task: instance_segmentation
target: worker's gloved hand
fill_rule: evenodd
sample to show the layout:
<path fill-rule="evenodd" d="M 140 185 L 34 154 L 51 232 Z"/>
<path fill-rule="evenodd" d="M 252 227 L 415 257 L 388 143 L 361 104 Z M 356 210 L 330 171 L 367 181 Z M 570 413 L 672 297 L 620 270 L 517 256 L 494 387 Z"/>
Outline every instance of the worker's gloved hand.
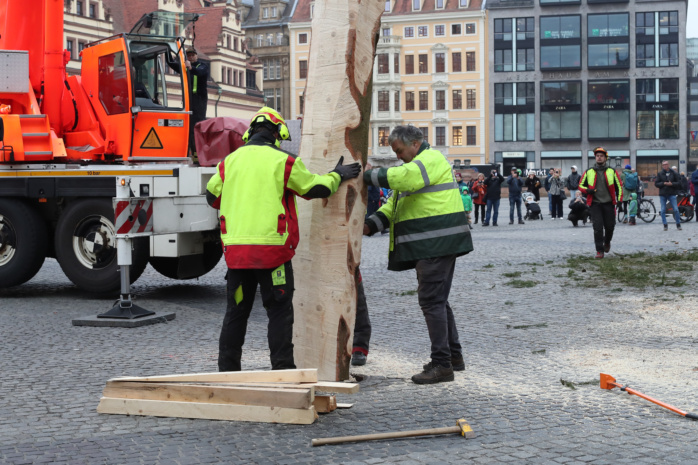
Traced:
<path fill-rule="evenodd" d="M 332 172 L 339 174 L 342 182 L 347 180 L 352 179 L 357 177 L 361 171 L 361 166 L 358 162 L 348 165 L 343 165 L 344 157 L 342 156 L 339 160 L 336 166 Z"/>

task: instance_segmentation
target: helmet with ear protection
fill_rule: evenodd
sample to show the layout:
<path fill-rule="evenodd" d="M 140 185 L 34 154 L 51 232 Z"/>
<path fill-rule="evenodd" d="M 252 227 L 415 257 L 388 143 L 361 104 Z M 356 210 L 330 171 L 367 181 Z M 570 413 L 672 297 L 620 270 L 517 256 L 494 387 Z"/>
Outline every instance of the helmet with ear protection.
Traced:
<path fill-rule="evenodd" d="M 256 125 L 268 122 L 276 126 L 279 136 L 281 140 L 291 140 L 291 136 L 288 128 L 284 120 L 278 112 L 271 108 L 265 106 L 260 109 L 252 118 L 250 122 L 250 126 L 247 131 L 243 134 L 242 138 L 243 142 L 247 142 L 249 138 L 251 130 L 255 128 Z M 277 148 L 281 142 L 277 140 Z"/>

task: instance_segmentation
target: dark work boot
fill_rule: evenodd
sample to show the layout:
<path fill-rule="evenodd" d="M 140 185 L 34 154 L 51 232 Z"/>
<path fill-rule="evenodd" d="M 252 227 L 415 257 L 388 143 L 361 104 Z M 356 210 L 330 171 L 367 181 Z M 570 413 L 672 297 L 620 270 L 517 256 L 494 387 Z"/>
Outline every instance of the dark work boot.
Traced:
<path fill-rule="evenodd" d="M 465 371 L 465 363 L 462 355 L 457 355 L 459 356 L 451 357 L 451 364 L 454 371 Z M 428 371 L 432 366 L 432 362 L 423 365 L 423 370 Z"/>
<path fill-rule="evenodd" d="M 454 381 L 454 373 L 452 367 L 434 366 L 433 364 L 429 369 L 415 375 L 411 378 L 414 383 L 419 384 L 435 384 L 441 382 Z"/>
<path fill-rule="evenodd" d="M 361 366 L 365 365 L 367 360 L 367 356 L 361 352 L 357 351 L 352 353 L 351 364 L 353 366 Z"/>

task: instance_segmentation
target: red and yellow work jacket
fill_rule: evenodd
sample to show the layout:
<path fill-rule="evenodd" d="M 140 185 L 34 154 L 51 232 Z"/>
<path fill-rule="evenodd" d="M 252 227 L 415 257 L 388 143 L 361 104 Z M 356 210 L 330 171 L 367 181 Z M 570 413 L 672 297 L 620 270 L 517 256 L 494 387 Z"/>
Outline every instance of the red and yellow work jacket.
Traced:
<path fill-rule="evenodd" d="M 623 201 L 623 192 L 622 185 L 615 171 L 611 168 L 606 168 L 605 172 L 604 181 L 607 185 L 613 204 Z M 587 201 L 587 205 L 591 206 L 596 188 L 597 178 L 597 171 L 592 167 L 585 172 L 579 184 L 579 189 L 586 197 Z"/>
<path fill-rule="evenodd" d="M 299 240 L 296 201 L 297 194 L 306 198 L 327 198 L 338 189 L 341 179 L 338 173 L 319 175 L 310 173 L 300 159 L 274 146 L 274 140 L 264 134 L 254 134 L 246 145 L 238 149 L 218 164 L 217 171 L 207 184 L 207 201 L 215 208 L 220 209 L 221 236 L 227 267 L 233 269 L 266 269 L 275 268 L 288 261 L 294 256 Z"/>

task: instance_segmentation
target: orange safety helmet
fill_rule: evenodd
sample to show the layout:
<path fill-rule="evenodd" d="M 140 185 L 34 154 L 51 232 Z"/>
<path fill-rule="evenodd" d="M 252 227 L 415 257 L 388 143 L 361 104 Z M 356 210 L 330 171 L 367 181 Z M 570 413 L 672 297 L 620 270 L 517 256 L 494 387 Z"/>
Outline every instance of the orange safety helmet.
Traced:
<path fill-rule="evenodd" d="M 252 118 L 250 122 L 250 126 L 247 131 L 243 134 L 242 139 L 246 144 L 250 135 L 250 131 L 256 127 L 256 125 L 266 122 L 270 122 L 276 126 L 279 133 L 279 137 L 283 140 L 291 140 L 291 135 L 285 121 L 277 111 L 269 107 L 264 106 Z M 277 146 L 281 145 L 277 140 Z"/>
<path fill-rule="evenodd" d="M 604 148 L 599 146 L 594 149 L 594 155 L 599 152 L 603 153 L 606 157 L 607 159 L 608 157 L 608 153 Z"/>

